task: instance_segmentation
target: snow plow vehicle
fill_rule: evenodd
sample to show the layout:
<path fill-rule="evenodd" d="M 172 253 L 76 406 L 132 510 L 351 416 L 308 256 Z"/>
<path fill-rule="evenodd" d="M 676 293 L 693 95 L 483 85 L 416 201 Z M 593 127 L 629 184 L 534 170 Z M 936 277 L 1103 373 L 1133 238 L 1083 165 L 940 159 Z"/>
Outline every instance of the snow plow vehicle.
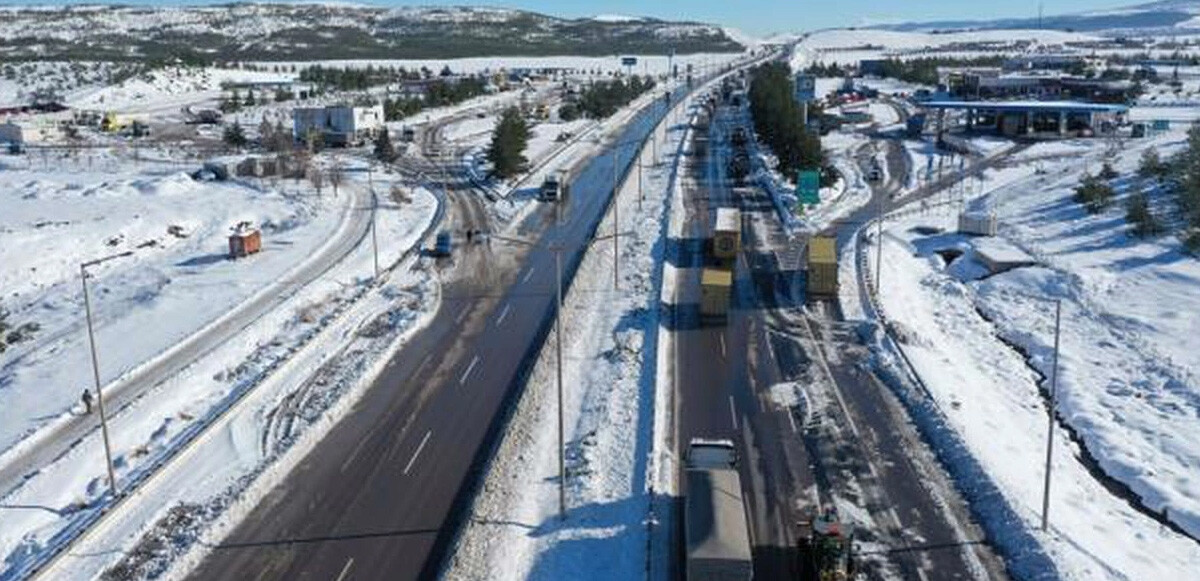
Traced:
<path fill-rule="evenodd" d="M 828 508 L 818 516 L 799 522 L 797 537 L 800 581 L 845 581 L 856 579 L 853 549 L 853 536 L 842 523 L 835 509 Z"/>

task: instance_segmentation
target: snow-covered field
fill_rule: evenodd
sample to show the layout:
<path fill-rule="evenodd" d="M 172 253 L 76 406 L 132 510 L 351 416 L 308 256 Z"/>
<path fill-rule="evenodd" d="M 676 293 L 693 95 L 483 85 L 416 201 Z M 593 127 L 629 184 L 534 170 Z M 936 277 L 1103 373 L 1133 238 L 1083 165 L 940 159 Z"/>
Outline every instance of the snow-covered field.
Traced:
<path fill-rule="evenodd" d="M 0 450 L 8 450 L 22 438 L 66 415 L 81 413 L 80 392 L 91 383 L 78 264 L 128 250 L 131 256 L 91 270 L 93 301 L 101 360 L 101 381 L 106 384 L 168 348 L 295 268 L 306 257 L 317 253 L 348 216 L 343 204 L 331 199 L 319 200 L 312 192 L 288 182 L 273 190 L 238 182 L 195 182 L 183 173 L 158 173 L 152 168 L 140 171 L 124 160 L 116 171 L 102 162 L 92 172 L 81 162 L 60 162 L 58 171 L 16 169 L 0 164 L 0 233 L 0 288 L 4 289 L 3 303 L 17 322 L 36 322 L 42 327 L 33 339 L 6 352 L 0 367 Z M 263 227 L 264 252 L 247 261 L 226 261 L 228 231 L 242 220 Z M 167 232 L 178 226 L 179 236 Z"/>
<path fill-rule="evenodd" d="M 917 227 L 937 227 L 953 233 L 958 209 L 952 205 L 899 214 L 885 229 L 881 296 L 883 309 L 906 353 L 944 414 L 1030 530 L 1039 528 L 1046 438 L 1048 378 L 1052 371 L 1055 299 L 1063 302 L 1061 357 L 1058 369 L 1057 440 L 1050 508 L 1050 532 L 1036 535 L 1068 579 L 1182 579 L 1200 563 L 1200 543 L 1161 524 L 1163 516 L 1194 537 L 1199 536 L 1200 392 L 1194 375 L 1200 361 L 1190 339 L 1198 330 L 1200 263 L 1183 254 L 1174 236 L 1142 241 L 1128 235 L 1120 200 L 1106 213 L 1090 216 L 1070 197 L 1082 170 L 1097 170 L 1106 145 L 1101 141 L 1081 140 L 1034 145 L 1007 167 L 989 172 L 983 194 L 970 201 L 970 209 L 997 212 L 1003 237 L 1038 263 L 989 277 L 976 255 L 980 241 L 951 233 L 935 234 Z M 1114 166 L 1124 175 L 1131 175 L 1146 141 L 1124 146 Z M 1107 488 L 1096 468 L 1130 489 L 1153 518 Z M 1179 144 L 1179 132 L 1154 140 L 1168 150 Z M 843 288 L 843 304 L 858 302 L 855 289 Z M 1134 179 L 1118 178 L 1118 191 L 1140 186 Z M 947 250 L 964 253 L 955 259 L 938 254 Z M 1158 199 L 1156 207 L 1165 210 L 1168 202 Z"/>
<path fill-rule="evenodd" d="M 792 68 L 802 68 L 812 63 L 855 65 L 861 60 L 887 58 L 916 58 L 934 56 L 944 57 L 949 56 L 968 58 L 1000 54 L 1026 52 L 1029 42 L 1043 51 L 1061 50 L 1066 43 L 1093 40 L 1097 37 L 1085 34 L 1052 30 L 984 30 L 939 34 L 868 29 L 833 29 L 814 32 L 797 44 L 792 60 Z M 987 48 L 977 46 L 965 51 L 955 48 L 965 45 L 979 45 L 986 43 Z"/>
<path fill-rule="evenodd" d="M 85 536 L 73 552 L 58 562 L 53 578 L 90 578 L 130 554 L 124 564 L 145 574 L 165 569 L 201 535 L 232 522 L 287 471 L 286 467 L 324 432 L 370 380 L 378 366 L 437 305 L 437 289 L 424 271 L 408 272 L 406 267 L 373 286 L 371 245 L 359 241 L 351 252 L 322 276 L 226 342 L 112 415 L 110 423 L 119 487 L 139 486 L 116 514 Z M 99 436 L 94 430 L 78 445 L 4 497 L 3 504 L 23 509 L 10 509 L 0 541 L 0 552 L 8 556 L 0 577 L 19 576 L 72 531 L 95 522 L 112 501 L 107 495 Z M 376 218 L 380 239 L 391 242 L 380 247 L 380 266 L 395 264 L 424 235 L 437 207 L 433 194 L 417 189 L 408 203 L 383 199 Z M 184 516 L 186 525 L 172 529 L 173 551 L 152 557 L 131 548 L 154 537 L 156 523 L 167 514 Z M 365 176 L 355 173 L 342 190 L 366 189 Z M 235 284 L 215 278 L 199 289 L 204 293 Z M 386 194 L 390 178 L 381 174 L 374 182 Z M 250 267 L 268 251 L 243 262 Z M 197 294 L 190 302 L 203 302 L 206 294 Z"/>

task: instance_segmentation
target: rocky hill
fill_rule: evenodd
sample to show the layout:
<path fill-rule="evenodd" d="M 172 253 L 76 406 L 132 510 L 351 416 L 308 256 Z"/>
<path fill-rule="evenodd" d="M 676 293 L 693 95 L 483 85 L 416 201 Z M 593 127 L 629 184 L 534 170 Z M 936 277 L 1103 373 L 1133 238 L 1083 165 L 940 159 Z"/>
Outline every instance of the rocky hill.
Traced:
<path fill-rule="evenodd" d="M 0 60 L 138 60 L 177 58 L 209 61 L 254 60 L 380 59 L 445 58 L 480 56 L 606 55 L 629 53 L 679 53 L 740 51 L 743 47 L 718 26 L 642 18 L 565 19 L 526 11 L 477 7 L 395 8 L 326 4 L 265 4 L 241 3 L 215 6 L 179 7 L 112 6 L 0 7 Z"/>

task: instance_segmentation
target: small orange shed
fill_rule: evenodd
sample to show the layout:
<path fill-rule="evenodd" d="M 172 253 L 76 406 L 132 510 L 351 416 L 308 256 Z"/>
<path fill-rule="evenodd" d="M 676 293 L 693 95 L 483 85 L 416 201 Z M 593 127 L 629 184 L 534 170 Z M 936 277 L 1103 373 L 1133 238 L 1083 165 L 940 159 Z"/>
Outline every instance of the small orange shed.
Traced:
<path fill-rule="evenodd" d="M 245 225 L 240 225 L 229 237 L 229 254 L 230 258 L 235 258 L 244 257 L 261 251 L 261 234 L 259 230 Z"/>

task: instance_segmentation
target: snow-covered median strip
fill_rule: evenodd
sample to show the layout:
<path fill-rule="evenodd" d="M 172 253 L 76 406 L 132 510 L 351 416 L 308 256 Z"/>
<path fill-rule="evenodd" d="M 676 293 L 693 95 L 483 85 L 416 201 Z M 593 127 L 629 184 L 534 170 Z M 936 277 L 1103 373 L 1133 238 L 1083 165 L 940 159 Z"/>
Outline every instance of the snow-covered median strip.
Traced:
<path fill-rule="evenodd" d="M 661 455 L 655 443 L 662 427 L 656 382 L 658 324 L 665 227 L 671 203 L 669 191 L 677 158 L 651 167 L 652 150 L 648 145 L 639 153 L 644 170 L 644 199 L 639 202 L 636 169 L 628 175 L 615 202 L 626 219 L 621 225 L 620 251 L 623 275 L 618 292 L 611 289 L 612 245 L 603 241 L 587 251 L 569 293 L 564 299 L 564 407 L 567 430 L 567 519 L 558 520 L 558 485 L 555 354 L 552 341 L 543 350 L 487 476 L 445 576 L 450 580 L 585 579 L 642 579 L 651 560 L 648 519 L 663 471 L 652 459 Z M 687 129 L 671 129 L 662 145 L 665 122 L 654 130 L 660 141 L 660 154 L 678 151 Z M 611 212 L 597 230 L 602 235 L 613 231 Z"/>

